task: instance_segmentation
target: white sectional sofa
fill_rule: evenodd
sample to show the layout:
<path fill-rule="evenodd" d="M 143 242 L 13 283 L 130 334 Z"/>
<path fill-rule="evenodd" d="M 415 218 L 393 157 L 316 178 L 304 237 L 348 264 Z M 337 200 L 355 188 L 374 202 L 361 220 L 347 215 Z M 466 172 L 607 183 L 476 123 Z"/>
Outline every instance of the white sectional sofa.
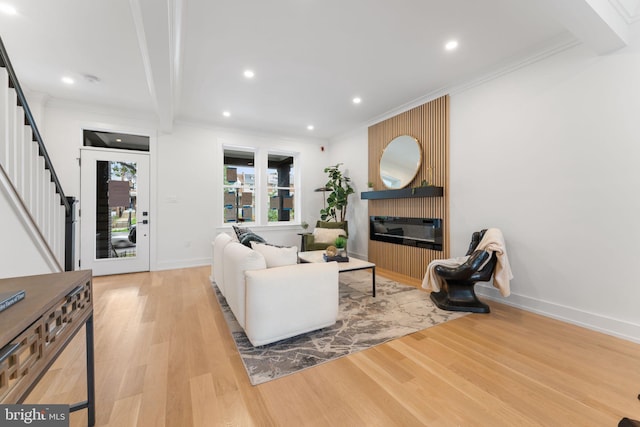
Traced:
<path fill-rule="evenodd" d="M 336 322 L 338 311 L 338 267 L 336 263 L 297 264 L 296 249 L 277 248 L 255 245 L 255 250 L 243 245 L 224 233 L 220 233 L 213 242 L 213 255 L 212 278 L 227 302 L 237 320 L 254 346 L 259 346 L 332 325 Z"/>

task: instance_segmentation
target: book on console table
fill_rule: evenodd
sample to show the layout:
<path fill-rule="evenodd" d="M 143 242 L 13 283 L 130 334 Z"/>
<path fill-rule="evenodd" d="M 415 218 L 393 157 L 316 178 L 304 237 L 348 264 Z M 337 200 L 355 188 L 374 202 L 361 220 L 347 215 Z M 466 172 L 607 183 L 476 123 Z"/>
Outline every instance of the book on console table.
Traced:
<path fill-rule="evenodd" d="M 349 261 L 349 257 L 347 256 L 329 256 L 325 253 L 324 255 L 323 253 L 323 259 L 327 262 L 337 261 L 338 262 L 347 262 Z"/>
<path fill-rule="evenodd" d="M 14 304 L 25 298 L 25 293 L 24 289 L 19 291 L 5 292 L 0 292 L 0 312 L 8 308 Z"/>

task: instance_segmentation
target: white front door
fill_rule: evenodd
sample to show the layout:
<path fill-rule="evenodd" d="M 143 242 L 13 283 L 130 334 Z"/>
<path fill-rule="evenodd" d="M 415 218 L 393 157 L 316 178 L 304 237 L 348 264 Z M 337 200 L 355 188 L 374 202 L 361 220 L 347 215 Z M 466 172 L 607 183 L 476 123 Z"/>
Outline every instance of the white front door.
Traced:
<path fill-rule="evenodd" d="M 120 150 L 83 148 L 81 152 L 80 242 L 80 268 L 93 270 L 94 276 L 102 275 L 117 274 L 149 270 L 149 219 L 149 154 Z"/>

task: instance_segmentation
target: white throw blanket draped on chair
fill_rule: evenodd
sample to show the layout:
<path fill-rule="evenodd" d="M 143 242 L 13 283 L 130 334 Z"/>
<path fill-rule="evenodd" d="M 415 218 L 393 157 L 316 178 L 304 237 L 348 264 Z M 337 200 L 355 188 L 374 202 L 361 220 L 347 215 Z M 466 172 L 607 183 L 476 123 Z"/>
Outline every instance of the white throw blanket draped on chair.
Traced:
<path fill-rule="evenodd" d="M 498 289 L 503 297 L 510 296 L 510 281 L 513 277 L 506 251 L 506 247 L 502 233 L 498 228 L 490 228 L 485 233 L 475 250 L 486 250 L 491 256 L 496 252 L 497 261 L 493 277 L 493 286 Z M 435 267 L 439 265 L 455 268 L 463 264 L 469 257 L 465 256 L 456 258 L 434 260 L 428 264 L 427 270 L 422 283 L 422 287 L 436 293 L 441 290 L 444 281 L 436 274 Z"/>

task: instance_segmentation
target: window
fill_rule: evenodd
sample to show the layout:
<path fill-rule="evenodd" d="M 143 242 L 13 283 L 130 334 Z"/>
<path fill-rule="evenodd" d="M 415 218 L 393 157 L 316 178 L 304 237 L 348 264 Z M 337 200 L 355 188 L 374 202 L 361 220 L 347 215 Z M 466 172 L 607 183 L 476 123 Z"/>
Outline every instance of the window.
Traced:
<path fill-rule="evenodd" d="M 254 165 L 255 157 L 254 152 L 224 149 L 224 156 L 223 179 L 224 223 L 237 222 L 255 222 L 255 169 Z"/>
<path fill-rule="evenodd" d="M 268 158 L 267 181 L 267 191 L 269 203 L 268 212 L 268 222 L 292 221 L 295 220 L 294 196 L 294 186 L 295 179 L 294 172 L 294 158 L 289 155 L 284 155 L 269 153 Z"/>
<path fill-rule="evenodd" d="M 84 129 L 83 132 L 83 146 L 96 147 L 117 149 L 137 151 L 149 152 L 149 142 L 150 138 L 146 136 L 135 135 L 119 133 L 88 130 Z"/>
<path fill-rule="evenodd" d="M 298 201 L 295 196 L 296 183 L 299 178 L 296 174 L 296 153 L 255 150 L 251 148 L 229 147 L 223 147 L 223 211 L 223 223 L 231 223 L 252 222 L 260 225 L 295 222 L 300 218 Z"/>

